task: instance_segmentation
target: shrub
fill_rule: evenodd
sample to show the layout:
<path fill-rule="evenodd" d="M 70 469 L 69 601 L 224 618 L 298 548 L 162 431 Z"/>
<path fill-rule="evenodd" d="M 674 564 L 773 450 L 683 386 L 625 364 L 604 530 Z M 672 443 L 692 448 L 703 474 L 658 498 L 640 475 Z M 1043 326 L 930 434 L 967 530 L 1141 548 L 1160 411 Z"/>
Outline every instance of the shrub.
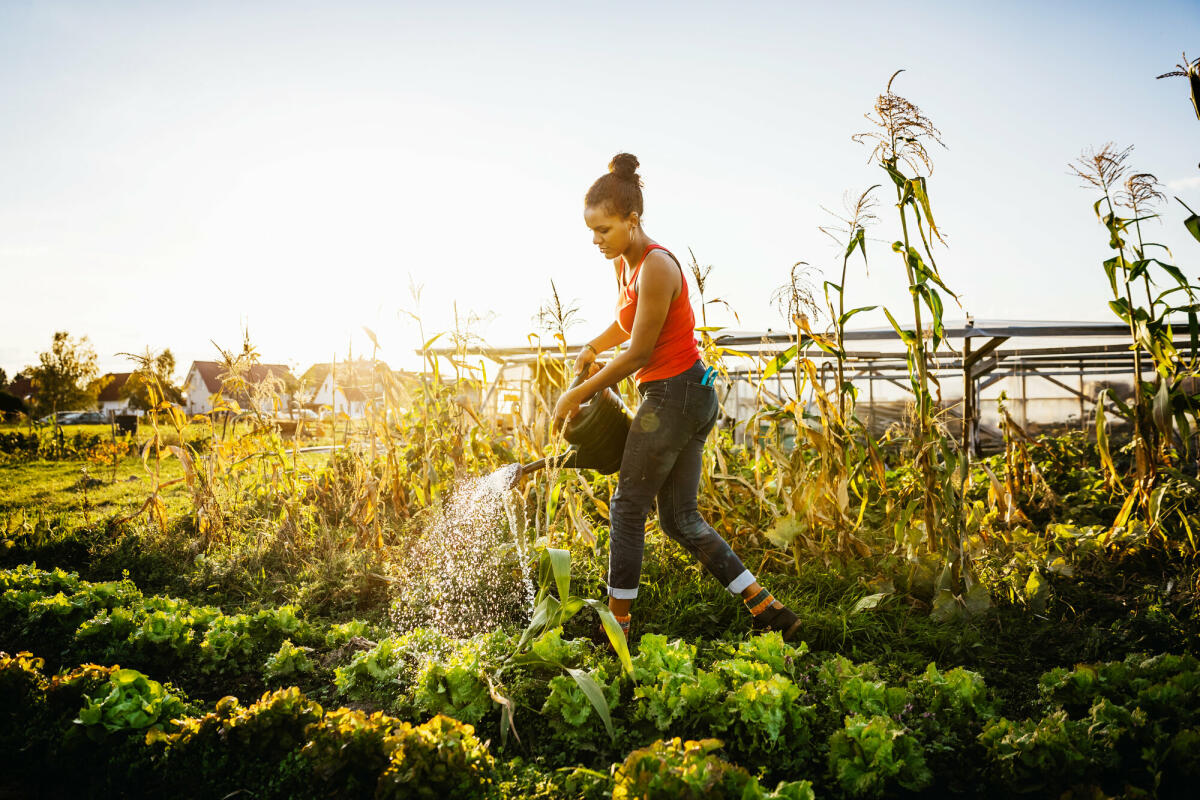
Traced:
<path fill-rule="evenodd" d="M 485 745 L 475 737 L 473 726 L 439 715 L 416 728 L 403 723 L 396 736 L 388 767 L 380 777 L 376 794 L 379 800 L 406 798 L 425 798 L 440 800 L 444 798 L 470 798 L 483 797 L 494 776 L 494 762 Z"/>
<path fill-rule="evenodd" d="M 1073 785 L 1081 781 L 1089 769 L 1091 747 L 1084 724 L 1070 720 L 1066 712 L 1060 710 L 1041 719 L 1015 722 L 1002 718 L 987 725 L 978 739 L 986 751 L 994 775 L 1018 793 L 1049 792 L 1055 788 Z"/>
<path fill-rule="evenodd" d="M 546 720 L 556 749 L 572 752 L 587 751 L 602 751 L 609 743 L 608 734 L 595 707 L 574 678 L 568 675 L 558 675 L 551 678 L 548 685 L 549 693 L 541 708 L 541 713 Z M 612 662 L 600 661 L 588 674 L 601 689 L 610 713 L 618 707 L 620 696 L 620 667 Z"/>
<path fill-rule="evenodd" d="M 812 725 L 816 716 L 812 707 L 802 703 L 800 689 L 788 678 L 778 675 L 757 679 L 738 680 L 738 673 L 731 670 L 724 675 L 730 688 L 713 727 L 728 734 L 736 744 L 735 755 L 766 764 L 783 765 L 777 763 L 781 750 L 792 754 L 791 762 L 807 758 L 811 753 Z"/>
<path fill-rule="evenodd" d="M 322 719 L 307 728 L 308 741 L 301 752 L 318 783 L 341 796 L 373 796 L 381 774 L 389 767 L 391 754 L 396 745 L 392 734 L 404 724 L 379 712 L 369 715 L 360 711 L 343 708 L 327 712 Z"/>
<path fill-rule="evenodd" d="M 0 763 L 6 762 L 10 754 L 17 754 L 27 745 L 27 723 L 40 715 L 45 703 L 44 694 L 48 684 L 41 671 L 44 661 L 28 652 L 20 652 L 13 656 L 0 651 L 0 755 Z"/>
<path fill-rule="evenodd" d="M 968 793 L 978 784 L 980 769 L 985 760 L 978 738 L 985 724 L 995 718 L 996 706 L 982 677 L 976 673 L 958 667 L 942 673 L 931 662 L 923 674 L 909 681 L 908 686 L 912 701 L 919 713 L 902 715 L 923 743 L 926 757 L 934 773 L 947 792 Z"/>
<path fill-rule="evenodd" d="M 842 789 L 853 797 L 882 797 L 900 788 L 916 791 L 926 788 L 932 781 L 932 775 L 926 764 L 920 743 L 899 723 L 887 716 L 850 715 L 845 718 L 843 729 L 834 733 L 829 740 L 828 762 L 830 771 Z"/>
<path fill-rule="evenodd" d="M 269 657 L 264 666 L 264 679 L 268 682 L 276 682 L 297 677 L 314 671 L 314 666 L 308 655 L 312 648 L 294 646 L 290 639 L 285 639 L 278 651 Z"/>
<path fill-rule="evenodd" d="M 414 705 L 418 710 L 432 714 L 445 715 L 472 724 L 479 722 L 493 707 L 487 674 L 502 658 L 504 652 L 511 644 L 511 638 L 500 631 L 484 637 L 480 637 L 464 642 L 444 659 L 431 658 L 427 660 L 416 677 L 414 692 Z"/>
<path fill-rule="evenodd" d="M 355 700 L 378 703 L 397 710 L 403 705 L 402 696 L 409 691 L 416 680 L 417 674 L 426 660 L 443 657 L 451 650 L 450 640 L 437 630 L 418 628 L 400 637 L 383 639 L 372 649 L 358 653 L 348 665 L 335 669 L 335 683 L 338 693 Z"/>
<path fill-rule="evenodd" d="M 132 669 L 117 669 L 111 673 L 106 690 L 99 692 L 94 696 L 84 696 L 84 704 L 76 721 L 88 728 L 90 733 L 102 727 L 107 732 L 138 730 L 163 725 L 184 710 L 184 704 L 166 691 L 161 684 Z"/>
<path fill-rule="evenodd" d="M 804 641 L 795 646 L 784 642 L 781 632 L 774 631 L 753 636 L 738 644 L 737 654 L 741 658 L 757 661 L 769 666 L 774 673 L 787 676 L 795 679 L 799 674 L 808 652 L 808 646 Z"/>
<path fill-rule="evenodd" d="M 164 783 L 164 795 L 174 792 L 192 796 L 223 796 L 232 791 L 264 786 L 277 779 L 280 767 L 307 742 L 306 729 L 322 718 L 322 708 L 294 687 L 264 694 L 259 701 L 243 708 L 233 696 L 219 700 L 213 711 L 201 716 L 180 719 L 170 732 L 149 732 L 145 740 L 153 749 L 155 767 Z"/>
<path fill-rule="evenodd" d="M 733 765 L 713 753 L 723 745 L 717 738 L 690 742 L 674 738 L 669 740 L 658 740 L 647 747 L 632 751 L 616 771 L 612 796 L 613 800 L 759 800 L 767 798 L 786 798 L 790 800 L 812 800 L 813 793 L 808 780 L 780 784 L 774 792 L 767 793 L 745 769 Z"/>
<path fill-rule="evenodd" d="M 725 687 L 719 675 L 697 670 L 694 664 L 695 646 L 677 640 L 669 642 L 662 635 L 646 634 L 640 641 L 637 655 L 632 660 L 635 680 L 634 699 L 645 701 L 637 710 L 638 718 L 647 720 L 658 733 L 665 733 L 684 725 L 689 726 L 686 730 L 704 730 L 706 718 L 714 706 L 722 700 Z"/>
<path fill-rule="evenodd" d="M 255 648 L 255 641 L 252 635 L 252 622 L 250 617 L 244 613 L 234 615 L 224 615 L 213 621 L 205 633 L 199 649 L 200 656 L 206 670 L 232 667 L 246 663 L 251 659 Z"/>

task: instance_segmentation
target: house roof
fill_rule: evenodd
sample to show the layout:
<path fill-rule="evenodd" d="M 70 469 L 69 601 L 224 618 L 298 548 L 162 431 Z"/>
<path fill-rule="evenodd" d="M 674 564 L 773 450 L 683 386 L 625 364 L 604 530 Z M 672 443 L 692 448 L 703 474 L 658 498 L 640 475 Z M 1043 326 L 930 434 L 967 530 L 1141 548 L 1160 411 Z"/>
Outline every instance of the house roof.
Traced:
<path fill-rule="evenodd" d="M 194 361 L 189 370 L 189 377 L 193 370 L 197 371 L 210 394 L 214 394 L 224 391 L 224 385 L 220 378 L 221 374 L 225 371 L 224 363 L 213 361 Z M 284 365 L 274 364 L 253 364 L 247 372 L 247 383 L 256 384 L 271 376 L 285 380 L 292 378 L 289 368 Z"/>
<path fill-rule="evenodd" d="M 128 380 L 132 373 L 108 373 L 101 379 L 112 379 L 107 381 L 97 397 L 97 400 L 101 402 L 108 401 L 117 401 L 121 400 L 120 391 Z"/>
<path fill-rule="evenodd" d="M 366 359 L 359 359 L 352 362 L 335 362 L 314 363 L 301 377 L 301 383 L 313 389 L 320 387 L 325 381 L 333 367 L 335 366 L 338 386 L 353 386 L 376 383 L 374 377 L 378 369 L 391 370 L 385 362 Z"/>
<path fill-rule="evenodd" d="M 24 400 L 28 400 L 35 396 L 35 390 L 31 378 L 21 375 L 13 379 L 9 384 L 6 390 L 11 394 Z"/>

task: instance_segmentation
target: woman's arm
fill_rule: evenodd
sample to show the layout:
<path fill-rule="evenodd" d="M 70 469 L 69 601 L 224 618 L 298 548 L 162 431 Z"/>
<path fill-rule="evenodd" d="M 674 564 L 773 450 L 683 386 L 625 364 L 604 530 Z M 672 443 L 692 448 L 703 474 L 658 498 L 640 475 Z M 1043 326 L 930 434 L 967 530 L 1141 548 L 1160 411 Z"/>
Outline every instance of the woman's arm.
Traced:
<path fill-rule="evenodd" d="M 614 321 L 606 330 L 586 344 L 574 361 L 573 370 L 576 375 L 583 373 L 595 360 L 599 354 L 628 340 L 630 336 Z"/>
<path fill-rule="evenodd" d="M 555 423 L 561 424 L 577 413 L 579 405 L 586 399 L 632 374 L 648 362 L 664 323 L 671 302 L 681 289 L 681 275 L 671 257 L 658 253 L 652 253 L 643 265 L 639 276 L 638 303 L 632 331 L 629 338 L 630 346 L 611 360 L 601 369 L 581 384 L 563 394 L 555 408 Z"/>
<path fill-rule="evenodd" d="M 611 348 L 624 343 L 630 339 L 630 335 L 623 330 L 615 320 L 606 330 L 590 342 L 597 353 L 602 353 Z"/>

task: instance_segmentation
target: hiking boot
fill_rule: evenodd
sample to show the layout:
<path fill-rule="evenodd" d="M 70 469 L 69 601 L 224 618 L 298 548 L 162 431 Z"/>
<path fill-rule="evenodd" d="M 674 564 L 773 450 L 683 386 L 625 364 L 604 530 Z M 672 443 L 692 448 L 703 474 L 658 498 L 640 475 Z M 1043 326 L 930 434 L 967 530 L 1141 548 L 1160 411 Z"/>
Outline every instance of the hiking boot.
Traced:
<path fill-rule="evenodd" d="M 758 632 L 777 631 L 781 632 L 783 640 L 787 641 L 794 637 L 802 626 L 800 618 L 792 611 L 785 606 L 781 606 L 777 608 L 773 606 L 766 608 L 752 618 L 752 629 Z"/>

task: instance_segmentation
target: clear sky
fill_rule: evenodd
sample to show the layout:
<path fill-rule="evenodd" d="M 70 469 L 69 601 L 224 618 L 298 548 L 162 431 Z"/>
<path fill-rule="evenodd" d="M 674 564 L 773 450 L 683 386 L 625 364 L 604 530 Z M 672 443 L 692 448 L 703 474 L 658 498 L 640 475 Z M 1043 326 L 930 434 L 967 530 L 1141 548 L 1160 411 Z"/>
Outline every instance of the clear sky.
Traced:
<path fill-rule="evenodd" d="M 11 375 L 46 349 L 56 328 L 91 337 L 105 370 L 128 368 L 117 352 L 172 347 L 181 367 L 239 343 L 244 322 L 265 361 L 306 365 L 368 349 L 363 324 L 379 332 L 385 359 L 402 366 L 420 340 L 410 319 L 410 279 L 424 286 L 420 311 L 428 336 L 448 328 L 457 312 L 485 318 L 475 329 L 494 345 L 523 344 L 553 279 L 564 299 L 578 301 L 585 322 L 571 332 L 581 342 L 611 321 L 612 277 L 582 222 L 582 195 L 617 151 L 632 151 L 643 161 L 647 233 L 677 252 L 714 265 L 709 292 L 732 303 L 745 330 L 782 327 L 769 296 L 799 259 L 832 272 L 835 254 L 817 229 L 847 189 L 859 190 L 885 177 L 851 138 L 894 69 L 905 68 L 894 89 L 918 103 L 941 129 L 948 149 L 936 151 L 930 198 L 950 246 L 938 254 L 944 277 L 976 318 L 1107 319 L 1106 237 L 1067 164 L 1089 145 L 1136 145 L 1132 161 L 1200 211 L 1200 129 L 1182 79 L 1155 81 L 1187 51 L 1200 56 L 1200 0 L 1169 2 L 539 3 L 531 2 L 0 2 L 0 365 Z M 869 278 L 858 265 L 848 282 L 852 305 L 908 303 L 902 271 L 885 244 L 874 244 Z M 1182 209 L 1172 201 L 1165 225 L 1152 231 L 1193 279 L 1200 273 L 1200 247 L 1181 230 Z M 873 236 L 891 242 L 899 226 L 886 205 Z"/>

